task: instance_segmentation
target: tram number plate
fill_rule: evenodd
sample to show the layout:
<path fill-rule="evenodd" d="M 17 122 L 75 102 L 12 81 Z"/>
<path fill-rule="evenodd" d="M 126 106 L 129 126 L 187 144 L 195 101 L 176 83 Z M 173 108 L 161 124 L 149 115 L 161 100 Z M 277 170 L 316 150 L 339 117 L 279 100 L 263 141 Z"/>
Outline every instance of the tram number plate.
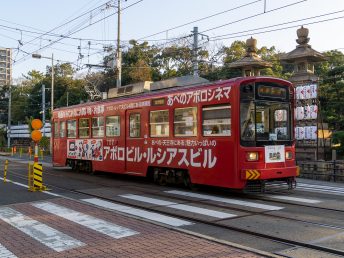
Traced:
<path fill-rule="evenodd" d="M 266 163 L 285 162 L 285 146 L 283 145 L 274 145 L 272 146 L 265 146 L 265 161 Z"/>

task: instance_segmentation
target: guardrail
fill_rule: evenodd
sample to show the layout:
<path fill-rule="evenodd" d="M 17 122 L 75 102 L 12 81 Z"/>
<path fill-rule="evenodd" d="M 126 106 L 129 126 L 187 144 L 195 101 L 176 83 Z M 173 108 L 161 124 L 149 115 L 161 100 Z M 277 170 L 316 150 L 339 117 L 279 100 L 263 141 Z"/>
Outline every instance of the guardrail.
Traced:
<path fill-rule="evenodd" d="M 340 182 L 344 182 L 344 161 L 342 160 L 334 160 L 330 161 L 321 161 L 303 162 L 299 162 L 298 165 L 299 165 L 301 170 L 300 173 L 300 177 L 305 178 L 318 180 L 329 181 Z"/>

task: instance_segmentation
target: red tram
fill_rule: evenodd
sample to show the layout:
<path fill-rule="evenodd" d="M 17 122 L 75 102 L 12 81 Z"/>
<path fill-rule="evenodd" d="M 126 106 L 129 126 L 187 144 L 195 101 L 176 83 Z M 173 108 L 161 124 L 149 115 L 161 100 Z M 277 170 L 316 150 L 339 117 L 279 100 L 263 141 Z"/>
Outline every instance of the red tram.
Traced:
<path fill-rule="evenodd" d="M 295 143 L 293 136 L 293 120 L 294 90 L 291 82 L 269 77 L 246 77 L 223 81 L 192 84 L 180 87 L 170 84 L 165 89 L 162 83 L 145 85 L 141 93 L 133 95 L 126 95 L 101 101 L 55 109 L 53 115 L 53 166 L 63 166 L 68 165 L 75 169 L 127 174 L 139 176 L 151 176 L 160 184 L 170 183 L 201 184 L 236 189 L 252 189 L 258 187 L 261 191 L 269 183 L 285 183 L 291 190 L 295 185 L 295 178 L 298 174 L 298 168 L 295 163 Z M 134 84 L 116 90 L 121 94 L 133 89 Z"/>

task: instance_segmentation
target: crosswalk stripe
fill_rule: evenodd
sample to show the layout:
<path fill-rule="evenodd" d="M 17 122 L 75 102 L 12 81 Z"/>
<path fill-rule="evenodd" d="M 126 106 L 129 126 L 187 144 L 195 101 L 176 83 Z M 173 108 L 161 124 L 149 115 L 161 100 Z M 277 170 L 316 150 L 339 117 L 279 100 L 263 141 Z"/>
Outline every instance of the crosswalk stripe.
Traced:
<path fill-rule="evenodd" d="M 213 217 L 222 219 L 227 218 L 236 217 L 237 215 L 232 214 L 213 210 L 202 208 L 197 207 L 189 205 L 180 204 L 172 202 L 160 200 L 158 199 L 141 196 L 129 194 L 127 195 L 120 195 L 121 197 L 139 201 L 164 206 L 175 209 L 191 212 L 199 214 Z"/>
<path fill-rule="evenodd" d="M 320 189 L 331 190 L 335 191 L 339 191 L 344 192 L 344 187 L 336 187 L 328 186 L 320 185 L 306 184 L 302 183 L 298 183 L 297 186 L 308 187 Z"/>
<path fill-rule="evenodd" d="M 116 239 L 135 235 L 140 233 L 132 230 L 98 218 L 78 212 L 68 208 L 49 202 L 41 202 L 39 203 L 33 203 L 32 205 L 37 208 L 41 209 L 45 211 L 61 217 L 101 233 L 112 237 Z"/>
<path fill-rule="evenodd" d="M 5 247 L 4 246 L 0 244 L 0 258 L 17 258 L 17 256 L 16 256 Z"/>
<path fill-rule="evenodd" d="M 69 236 L 59 231 L 29 217 L 11 208 L 7 207 L 2 207 L 0 210 L 0 219 L 1 219 L 11 225 L 45 245 L 50 248 L 58 252 L 59 252 L 86 245 L 84 243 Z"/>
<path fill-rule="evenodd" d="M 317 203 L 321 203 L 321 201 L 317 200 L 301 198 L 288 196 L 276 195 L 272 195 L 274 196 L 269 196 L 269 198 L 273 198 L 276 199 L 292 201 L 296 202 L 307 203 L 315 204 Z"/>
<path fill-rule="evenodd" d="M 298 186 L 297 188 L 298 190 L 302 190 L 312 192 L 321 192 L 334 195 L 340 195 L 340 196 L 344 195 L 344 191 L 337 191 L 333 190 L 321 189 L 310 187 L 304 187 Z"/>
<path fill-rule="evenodd" d="M 219 202 L 244 206 L 249 207 L 262 209 L 267 210 L 280 210 L 284 208 L 284 207 L 275 206 L 262 204 L 251 202 L 243 201 L 229 198 L 225 198 L 208 195 L 204 194 L 200 194 L 182 191 L 176 190 L 171 190 L 169 191 L 164 191 L 167 193 L 172 194 L 179 195 L 196 198 L 205 200 L 209 200 Z"/>
<path fill-rule="evenodd" d="M 146 211 L 141 209 L 133 208 L 129 206 L 121 205 L 95 198 L 91 198 L 89 199 L 85 199 L 81 200 L 84 201 L 88 203 L 91 203 L 98 206 L 112 210 L 136 216 L 142 218 L 172 226 L 178 227 L 183 226 L 194 225 L 191 222 L 175 218 L 157 213 L 153 212 Z"/>

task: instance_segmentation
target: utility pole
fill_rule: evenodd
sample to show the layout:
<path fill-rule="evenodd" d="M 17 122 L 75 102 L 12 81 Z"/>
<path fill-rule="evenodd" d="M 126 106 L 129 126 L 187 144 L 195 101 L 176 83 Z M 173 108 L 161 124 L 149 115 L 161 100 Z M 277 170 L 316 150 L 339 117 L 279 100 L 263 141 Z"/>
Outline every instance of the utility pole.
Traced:
<path fill-rule="evenodd" d="M 69 104 L 69 92 L 67 90 L 67 104 L 66 102 L 68 108 Z"/>
<path fill-rule="evenodd" d="M 193 76 L 199 77 L 198 60 L 198 52 L 199 48 L 198 43 L 198 36 L 201 35 L 203 40 L 203 37 L 206 37 L 208 40 L 209 42 L 209 38 L 207 35 L 199 33 L 198 31 L 198 27 L 194 27 L 193 32 L 192 30 L 193 36 L 193 55 L 192 59 L 193 67 Z"/>
<path fill-rule="evenodd" d="M 51 58 L 52 62 L 52 66 L 51 77 L 52 75 L 51 84 L 51 117 L 53 117 L 54 101 L 54 57 L 52 52 L 52 56 Z"/>
<path fill-rule="evenodd" d="M 118 0 L 118 20 L 117 37 L 117 46 L 116 63 L 117 75 L 116 84 L 117 88 L 121 87 L 121 71 L 122 73 L 121 64 L 121 57 L 120 40 L 120 26 L 121 28 L 120 19 L 120 14 L 121 10 L 120 3 L 121 0 Z"/>
<path fill-rule="evenodd" d="M 194 27 L 193 31 L 193 61 L 192 59 L 193 65 L 193 75 L 195 76 L 199 76 L 198 71 L 198 62 L 197 58 L 198 46 L 198 27 Z"/>
<path fill-rule="evenodd" d="M 45 86 L 46 85 L 42 84 L 42 114 L 43 130 L 43 136 L 45 137 L 45 111 L 46 110 L 45 105 Z"/>
<path fill-rule="evenodd" d="M 8 92 L 9 96 L 8 117 L 7 135 L 7 147 L 10 148 L 10 142 L 11 136 L 10 138 L 11 128 L 11 100 L 12 102 L 11 97 L 11 85 L 9 85 L 9 94 Z"/>

